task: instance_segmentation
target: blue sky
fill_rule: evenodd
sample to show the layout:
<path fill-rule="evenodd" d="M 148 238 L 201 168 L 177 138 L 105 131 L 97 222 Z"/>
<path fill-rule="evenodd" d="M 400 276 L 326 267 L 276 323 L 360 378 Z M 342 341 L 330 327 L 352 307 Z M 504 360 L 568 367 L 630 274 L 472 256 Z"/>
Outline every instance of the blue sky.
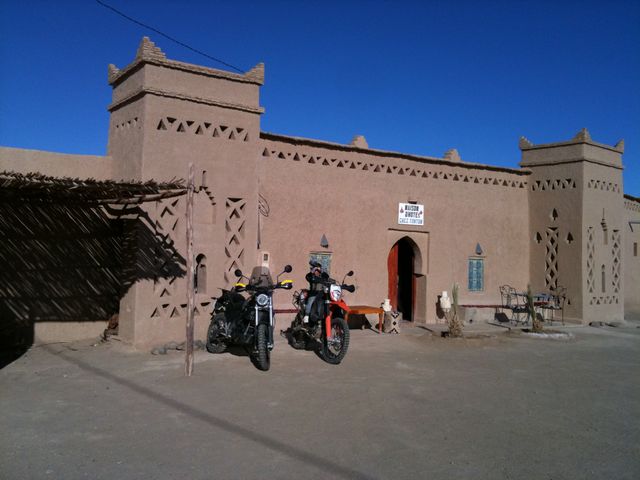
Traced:
<path fill-rule="evenodd" d="M 103 0 L 115 8 L 183 42 L 245 70 L 262 61 L 266 64 L 266 79 L 260 102 L 267 109 L 261 120 L 263 131 L 348 143 L 355 134 L 363 134 L 372 148 L 441 157 L 448 148 L 457 148 L 465 161 L 515 167 L 520 159 L 518 140 L 522 134 L 536 144 L 568 140 L 585 126 L 596 141 L 611 144 L 625 138 L 625 192 L 640 197 L 640 4 L 636 1 L 508 1 L 270 1 L 145 1 Z M 127 65 L 133 58 L 141 37 L 147 34 L 170 58 L 215 67 L 221 66 L 111 12 L 94 1 L 0 1 L 0 145 L 74 153 L 105 154 L 111 89 L 107 83 L 107 64 Z"/>

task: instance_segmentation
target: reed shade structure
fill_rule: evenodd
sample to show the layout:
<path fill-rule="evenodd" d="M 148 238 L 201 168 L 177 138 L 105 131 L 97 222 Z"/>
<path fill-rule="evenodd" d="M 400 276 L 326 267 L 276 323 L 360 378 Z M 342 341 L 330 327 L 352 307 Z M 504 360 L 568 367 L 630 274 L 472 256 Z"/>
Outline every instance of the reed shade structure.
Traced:
<path fill-rule="evenodd" d="M 17 300 L 16 305 L 10 305 L 18 321 L 23 319 L 29 312 L 21 312 L 19 303 L 23 303 L 23 295 L 37 299 L 39 288 L 28 290 L 29 286 L 46 284 L 52 293 L 48 300 L 40 301 L 37 310 L 46 313 L 53 309 L 53 316 L 59 318 L 65 313 L 87 312 L 84 304 L 79 307 L 71 303 L 92 294 L 110 298 L 126 281 L 104 264 L 121 250 L 120 240 L 109 230 L 109 215 L 126 215 L 140 211 L 137 205 L 187 195 L 187 251 L 188 298 L 186 374 L 191 376 L 193 369 L 193 306 L 194 302 L 193 259 L 193 208 L 194 180 L 193 165 L 190 164 L 188 185 L 183 179 L 173 179 L 167 182 L 147 181 L 118 181 L 45 176 L 39 173 L 0 172 L 0 238 L 5 246 L 0 255 L 19 268 L 26 280 L 21 282 L 15 280 L 19 275 L 0 279 L 0 286 L 7 282 L 6 290 L 11 290 L 8 301 Z M 48 270 L 33 267 L 43 259 L 69 258 L 73 256 L 54 250 L 59 243 L 72 244 L 88 258 L 88 263 L 99 263 L 82 269 L 83 276 L 73 292 L 65 291 L 71 269 L 61 269 L 58 264 Z M 158 259 L 139 252 L 138 257 L 144 258 L 143 267 L 137 266 L 138 270 L 149 271 L 149 277 Z M 56 239 L 55 228 L 60 218 L 70 223 L 64 238 Z M 24 231 L 33 233 L 34 229 L 24 223 L 29 219 L 36 219 L 38 233 L 42 238 L 24 238 Z M 31 240 L 29 251 L 32 255 L 29 260 L 21 259 L 27 240 Z M 101 271 L 101 279 L 91 282 L 86 271 Z M 103 317 L 118 306 L 114 304 L 105 310 L 93 312 L 95 317 Z M 98 284 L 107 286 L 108 295 L 93 291 Z M 85 238 L 90 230 L 100 233 L 100 239 Z M 64 278 L 47 278 L 48 273 L 64 272 Z M 165 274 L 176 276 L 182 275 L 172 270 Z M 124 208 L 113 211 L 118 204 Z M 102 210 L 109 211 L 108 215 L 101 214 Z M 51 227 L 51 234 L 47 233 L 47 226 Z M 65 238 L 70 234 L 74 239 Z M 25 309 L 32 312 L 37 309 Z"/>
<path fill-rule="evenodd" d="M 39 173 L 29 173 L 25 174 L 8 171 L 1 171 L 0 176 L 0 201 L 46 201 L 58 203 L 81 203 L 88 206 L 105 205 L 133 205 L 185 195 L 187 191 L 184 180 L 180 179 L 173 179 L 167 182 L 145 181 L 123 181 L 84 179 L 65 177 L 56 177 L 46 176 Z"/>

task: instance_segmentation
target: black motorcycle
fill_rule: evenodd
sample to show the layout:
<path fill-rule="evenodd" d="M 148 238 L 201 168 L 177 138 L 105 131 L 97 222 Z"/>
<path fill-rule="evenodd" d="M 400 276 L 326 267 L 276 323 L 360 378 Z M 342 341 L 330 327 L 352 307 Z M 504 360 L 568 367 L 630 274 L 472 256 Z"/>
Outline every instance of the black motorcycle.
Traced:
<path fill-rule="evenodd" d="M 222 289 L 222 295 L 216 300 L 212 317 L 207 334 L 206 349 L 211 353 L 223 353 L 229 345 L 239 345 L 245 347 L 259 369 L 265 371 L 270 368 L 270 353 L 274 345 L 273 333 L 275 325 L 272 296 L 275 289 L 292 289 L 292 280 L 279 281 L 281 274 L 292 272 L 292 266 L 286 265 L 283 272 L 279 274 L 274 284 L 269 269 L 265 267 L 255 267 L 248 278 L 243 276 L 242 271 L 238 269 L 234 272 L 239 280 L 231 290 Z M 240 283 L 243 278 L 247 279 L 248 283 Z M 249 293 L 248 297 L 242 296 L 243 292 Z"/>

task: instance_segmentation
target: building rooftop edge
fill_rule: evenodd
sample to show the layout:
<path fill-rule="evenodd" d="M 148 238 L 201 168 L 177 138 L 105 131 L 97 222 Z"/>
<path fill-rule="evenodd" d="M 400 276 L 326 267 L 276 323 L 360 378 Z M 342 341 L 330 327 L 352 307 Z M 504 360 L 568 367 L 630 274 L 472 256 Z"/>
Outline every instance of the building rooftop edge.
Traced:
<path fill-rule="evenodd" d="M 20 152 L 35 152 L 54 155 L 62 157 L 85 157 L 94 159 L 99 160 L 112 160 L 112 157 L 109 155 L 91 154 L 83 153 L 73 153 L 59 152 L 50 150 L 46 150 L 33 148 L 26 148 L 16 147 L 4 145 L 0 145 L 0 150 L 10 154 L 11 151 Z"/>
<path fill-rule="evenodd" d="M 622 154 L 624 153 L 624 140 L 621 140 L 614 146 L 609 145 L 597 142 L 592 139 L 587 129 L 583 128 L 570 140 L 566 141 L 541 144 L 535 144 L 523 136 L 520 138 L 519 147 L 521 151 L 525 151 L 558 147 L 582 144 L 586 144 Z"/>
<path fill-rule="evenodd" d="M 229 80 L 245 83 L 249 83 L 260 85 L 264 85 L 264 63 L 259 63 L 245 73 L 236 73 L 209 67 L 202 66 L 175 60 L 167 59 L 164 53 L 147 37 L 143 37 L 134 60 L 122 69 L 118 69 L 115 65 L 110 64 L 108 68 L 108 84 L 113 85 L 121 81 L 143 64 L 151 64 L 217 78 L 223 78 Z"/>
<path fill-rule="evenodd" d="M 450 161 L 442 158 L 416 155 L 398 152 L 359 147 L 348 144 L 343 144 L 332 142 L 301 137 L 283 135 L 279 134 L 261 131 L 260 135 L 260 139 L 281 141 L 293 144 L 303 144 L 311 146 L 328 148 L 332 149 L 373 155 L 387 157 L 394 157 L 427 163 L 437 163 L 437 164 L 470 169 L 479 169 L 510 173 L 520 175 L 530 175 L 532 171 L 513 168 L 495 166 L 470 162 Z"/>

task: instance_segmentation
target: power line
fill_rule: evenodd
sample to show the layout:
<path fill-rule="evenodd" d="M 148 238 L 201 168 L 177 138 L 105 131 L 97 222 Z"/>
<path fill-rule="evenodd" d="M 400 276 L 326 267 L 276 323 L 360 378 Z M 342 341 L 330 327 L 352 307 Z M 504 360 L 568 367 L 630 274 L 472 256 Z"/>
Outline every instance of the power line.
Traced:
<path fill-rule="evenodd" d="M 99 0 L 95 0 L 98 4 L 110 10 L 128 20 L 134 23 L 152 31 L 160 35 L 177 44 L 203 56 L 233 69 L 240 73 L 244 73 L 244 71 L 230 64 L 207 54 L 184 43 L 168 35 L 157 29 L 143 23 L 127 15 L 113 7 Z"/>

